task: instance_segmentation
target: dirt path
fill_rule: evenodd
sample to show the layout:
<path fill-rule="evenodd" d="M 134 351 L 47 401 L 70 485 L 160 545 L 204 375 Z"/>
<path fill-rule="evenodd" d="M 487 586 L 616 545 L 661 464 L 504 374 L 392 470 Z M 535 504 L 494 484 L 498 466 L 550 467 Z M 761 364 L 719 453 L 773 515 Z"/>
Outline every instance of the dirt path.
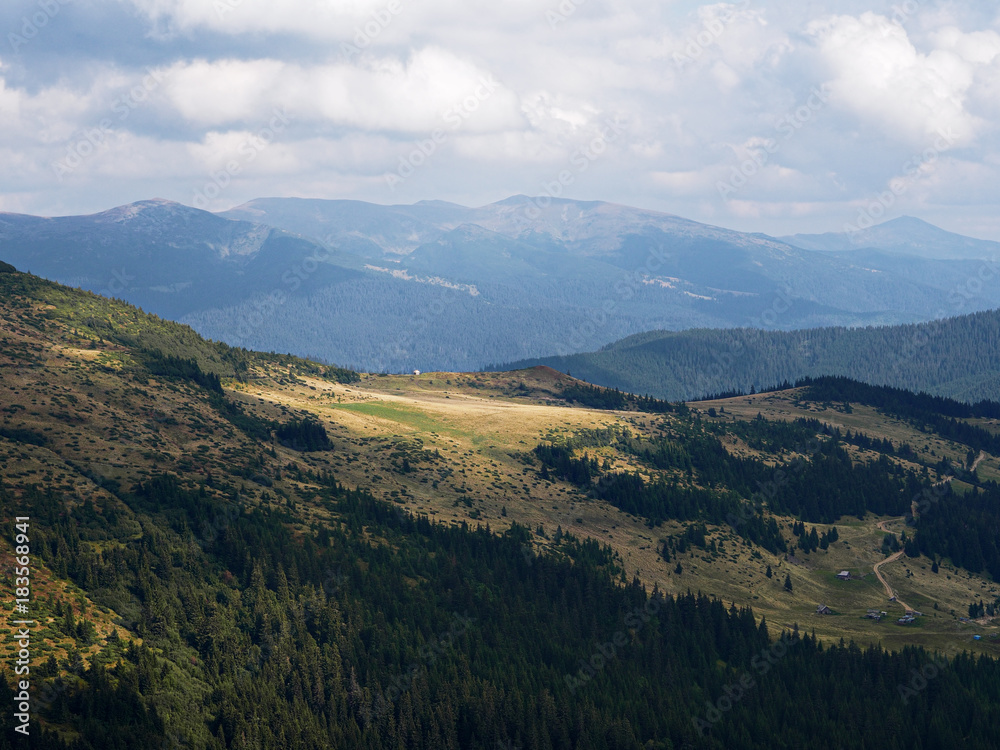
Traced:
<path fill-rule="evenodd" d="M 905 552 L 901 550 L 874 565 L 873 570 L 876 576 L 883 586 L 887 595 L 891 599 L 895 598 L 896 603 L 904 607 L 904 610 L 914 610 L 911 606 L 899 598 L 897 594 L 882 574 L 880 569 L 887 564 L 897 561 Z M 974 471 L 977 466 L 986 456 L 985 452 L 980 452 L 979 456 L 974 460 L 970 471 Z M 882 521 L 877 523 L 877 528 L 884 533 L 891 533 L 885 526 L 893 519 Z M 955 476 L 948 476 L 935 484 L 934 486 L 939 486 L 951 482 Z M 916 503 L 914 502 L 911 512 L 916 514 Z"/>
<path fill-rule="evenodd" d="M 900 599 L 882 574 L 880 568 L 899 559 L 904 554 L 904 550 L 900 550 L 889 557 L 877 563 L 873 567 L 874 573 L 883 586 L 889 598 L 896 597 L 896 603 L 902 606 L 906 610 L 914 609 Z M 880 529 L 885 530 L 883 526 L 884 522 L 878 524 Z"/>
<path fill-rule="evenodd" d="M 905 602 L 898 598 L 897 592 L 892 588 L 880 570 L 883 566 L 896 561 L 903 556 L 905 551 L 901 550 L 873 565 L 873 570 L 877 578 L 883 586 L 887 595 L 891 599 L 895 597 L 895 601 L 906 610 L 914 609 Z M 886 524 L 890 523 L 893 519 L 877 522 L 877 528 L 884 533 L 892 533 L 886 528 Z"/>
<path fill-rule="evenodd" d="M 986 456 L 985 451 L 981 451 L 970 467 L 970 472 L 975 472 L 975 471 L 979 464 Z"/>

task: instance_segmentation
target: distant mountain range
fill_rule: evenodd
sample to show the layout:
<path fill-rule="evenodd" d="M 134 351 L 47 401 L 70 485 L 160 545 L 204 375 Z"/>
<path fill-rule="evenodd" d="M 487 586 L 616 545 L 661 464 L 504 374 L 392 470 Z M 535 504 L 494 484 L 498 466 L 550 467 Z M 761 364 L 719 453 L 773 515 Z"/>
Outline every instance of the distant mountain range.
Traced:
<path fill-rule="evenodd" d="M 0 256 L 19 268 L 67 284 L 131 302 L 165 317 L 180 318 L 196 310 L 239 303 L 260 292 L 281 285 L 280 275 L 289 267 L 300 264 L 320 251 L 315 243 L 268 226 L 220 218 L 213 214 L 163 200 L 150 200 L 115 208 L 95 215 L 52 218 L 0 214 Z"/>
<path fill-rule="evenodd" d="M 919 324 L 858 328 L 837 327 L 781 332 L 752 329 L 657 331 L 631 336 L 591 353 L 523 360 L 491 369 L 510 369 L 546 365 L 592 383 L 673 401 L 693 399 L 735 390 L 747 393 L 809 376 L 840 375 L 868 383 L 925 392 L 971 402 L 987 400 L 1000 401 L 1000 311 L 994 310 Z"/>
<path fill-rule="evenodd" d="M 783 241 L 804 249 L 831 252 L 878 251 L 889 254 L 920 257 L 925 259 L 948 260 L 990 259 L 1000 261 L 1000 243 L 972 238 L 946 231 L 919 219 L 911 217 L 900 217 L 869 228 L 848 233 L 800 234 L 779 238 Z"/>
<path fill-rule="evenodd" d="M 788 330 L 834 325 L 853 326 L 916 322 L 1000 305 L 1000 285 L 981 282 L 992 270 L 992 244 L 961 237 L 909 220 L 868 230 L 875 246 L 853 252 L 834 252 L 845 240 L 799 237 L 782 240 L 705 225 L 667 214 L 606 203 L 515 197 L 476 209 L 432 200 L 405 206 L 383 206 L 360 202 L 275 198 L 256 200 L 218 215 L 162 200 L 144 201 L 90 216 L 51 218 L 0 214 L 0 259 L 48 278 L 127 300 L 159 315 L 190 324 L 202 334 L 238 346 L 299 354 L 368 370 L 473 370 L 493 362 L 587 351 L 632 334 L 658 329 L 755 327 Z M 925 235 L 933 240 L 918 248 L 915 238 Z M 913 247 L 926 257 L 900 254 Z"/>

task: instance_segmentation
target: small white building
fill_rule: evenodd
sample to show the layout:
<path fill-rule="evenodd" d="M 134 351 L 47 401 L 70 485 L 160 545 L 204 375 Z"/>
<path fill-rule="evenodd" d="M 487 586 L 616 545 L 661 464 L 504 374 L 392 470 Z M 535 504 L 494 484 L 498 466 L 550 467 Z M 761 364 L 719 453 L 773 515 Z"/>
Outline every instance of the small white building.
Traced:
<path fill-rule="evenodd" d="M 421 371 L 417 369 L 413 370 L 413 375 L 415 376 L 419 376 L 421 373 Z"/>
<path fill-rule="evenodd" d="M 842 570 L 837 574 L 837 578 L 841 580 L 850 580 L 851 576 L 850 572 L 846 570 Z"/>

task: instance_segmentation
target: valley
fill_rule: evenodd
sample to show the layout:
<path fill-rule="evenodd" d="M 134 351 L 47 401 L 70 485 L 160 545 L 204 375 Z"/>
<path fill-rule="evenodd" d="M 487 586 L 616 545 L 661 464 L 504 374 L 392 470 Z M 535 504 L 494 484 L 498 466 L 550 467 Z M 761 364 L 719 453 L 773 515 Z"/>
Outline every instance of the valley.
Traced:
<path fill-rule="evenodd" d="M 516 693 L 539 675 L 562 708 L 597 712 L 630 688 L 575 694 L 576 664 L 642 601 L 666 608 L 655 621 L 661 635 L 604 669 L 614 682 L 684 664 L 692 679 L 711 679 L 707 694 L 719 694 L 735 667 L 705 673 L 701 653 L 725 654 L 734 641 L 710 631 L 738 628 L 765 650 L 780 633 L 807 648 L 779 668 L 804 680 L 818 659 L 856 659 L 857 648 L 871 646 L 900 675 L 921 655 L 999 654 L 993 547 L 963 561 L 913 548 L 941 549 L 965 532 L 947 521 L 967 498 L 989 504 L 1000 451 L 982 449 L 999 430 L 989 404 L 970 417 L 935 416 L 925 401 L 835 378 L 780 391 L 685 404 L 663 402 L 600 389 L 546 367 L 491 373 L 424 372 L 401 375 L 359 373 L 294 357 L 234 349 L 123 304 L 12 271 L 0 272 L 0 500 L 7 516 L 29 515 L 34 531 L 32 671 L 41 697 L 38 717 L 49 747 L 100 737 L 84 705 L 107 705 L 133 722 L 101 730 L 220 749 L 255 734 L 266 747 L 287 742 L 305 721 L 317 748 L 330 741 L 359 748 L 396 731 L 386 720 L 414 721 L 435 745 L 425 708 L 409 720 L 387 684 L 418 667 L 414 701 L 447 697 L 455 680 L 486 687 L 489 665 L 514 659 L 520 676 L 508 684 Z M 415 649 L 427 632 L 453 632 L 456 612 L 476 623 L 459 630 L 478 648 L 473 677 L 456 676 L 467 646 L 441 652 L 441 666 L 401 653 L 375 669 L 370 653 L 387 627 Z M 690 741 L 700 702 L 669 681 L 654 689 L 688 707 L 667 719 L 632 715 L 643 735 Z M 520 720 L 492 723 L 493 736 L 521 737 Z M 692 613 L 717 623 L 707 631 L 682 621 Z M 11 630 L 2 645 L 6 665 L 18 647 Z M 895 623 L 911 606 L 922 613 L 906 626 Z M 718 728 L 720 747 L 741 723 Z M 941 401 L 944 415 L 974 408 Z M 12 566 L 14 549 L 5 540 L 2 561 Z M 243 697 L 248 686 L 261 696 L 253 706 Z M 819 680 L 807 689 L 821 695 L 830 684 Z M 781 686 L 765 680 L 762 701 Z M 324 656 L 305 657 L 322 640 Z M 947 690 L 962 689 L 947 670 Z M 307 702 L 303 679 L 316 681 Z"/>

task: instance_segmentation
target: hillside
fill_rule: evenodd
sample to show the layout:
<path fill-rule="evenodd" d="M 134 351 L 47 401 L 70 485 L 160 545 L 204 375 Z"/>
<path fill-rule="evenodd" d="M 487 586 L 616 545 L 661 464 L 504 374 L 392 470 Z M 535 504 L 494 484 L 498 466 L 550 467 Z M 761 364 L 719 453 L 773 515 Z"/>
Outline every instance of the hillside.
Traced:
<path fill-rule="evenodd" d="M 590 353 L 518 361 L 502 367 L 514 369 L 544 364 L 592 383 L 669 400 L 700 398 L 710 394 L 766 388 L 805 377 L 840 375 L 865 382 L 927 392 L 966 401 L 1000 400 L 1000 311 L 989 311 L 912 325 L 853 328 L 837 327 L 785 332 L 754 329 L 698 330 L 680 332 L 654 331 L 629 337 Z"/>
<path fill-rule="evenodd" d="M 36 748 L 255 747 L 573 748 L 766 747 L 822 736 L 841 746 L 913 744 L 933 734 L 943 746 L 990 747 L 998 714 L 994 602 L 1000 591 L 988 574 L 994 558 L 952 560 L 968 542 L 933 511 L 957 502 L 943 489 L 927 509 L 908 525 L 911 496 L 946 481 L 984 524 L 1000 467 L 993 414 L 830 382 L 813 396 L 801 389 L 689 407 L 607 393 L 544 367 L 519 372 L 380 376 L 226 347 L 125 305 L 12 271 L 0 266 L 0 506 L 9 529 L 15 516 L 30 517 L 33 717 Z M 819 492 L 753 493 L 782 467 Z M 867 607 L 902 614 L 901 601 L 926 613 L 910 628 L 863 618 Z M 899 687 L 930 662 L 939 670 L 934 688 L 900 701 Z M 715 705 L 743 680 L 741 699 L 720 712 Z M 915 556 L 887 561 L 905 534 Z M 874 574 L 875 564 L 898 597 L 892 604 Z M 942 711 L 959 718 L 944 728 L 930 721 Z M 14 552 L 7 534 L 0 550 L 10 565 Z M 793 700 L 817 710 L 786 713 Z M 845 567 L 856 580 L 836 580 Z"/>
<path fill-rule="evenodd" d="M 707 225 L 664 213 L 608 203 L 516 197 L 474 208 L 439 202 L 384 206 L 354 201 L 259 199 L 219 215 L 162 200 L 142 201 L 92 215 L 49 218 L 0 213 L 0 256 L 17 267 L 66 284 L 124 300 L 160 316 L 188 324 L 204 336 L 249 349 L 287 352 L 371 371 L 474 370 L 492 362 L 588 351 L 641 331 L 752 326 L 786 330 L 828 325 L 852 326 L 917 322 L 940 316 L 955 294 L 974 280 L 980 285 L 961 298 L 964 312 L 1000 306 L 1000 288 L 981 282 L 984 260 L 908 259 L 878 251 L 841 255 L 799 248 L 774 238 Z"/>

